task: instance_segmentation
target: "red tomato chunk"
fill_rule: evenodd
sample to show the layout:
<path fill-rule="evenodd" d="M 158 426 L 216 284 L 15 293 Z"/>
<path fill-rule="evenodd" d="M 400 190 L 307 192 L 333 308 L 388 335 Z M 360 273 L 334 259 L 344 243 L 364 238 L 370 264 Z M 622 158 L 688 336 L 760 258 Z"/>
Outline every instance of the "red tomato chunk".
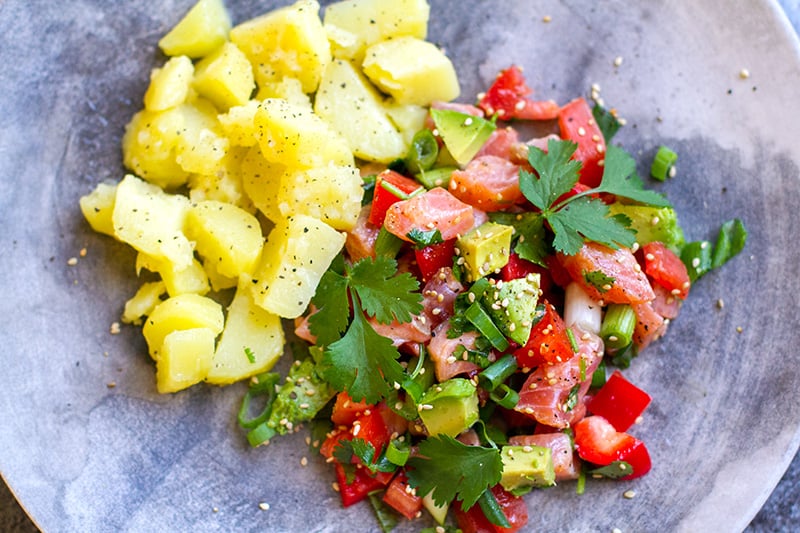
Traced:
<path fill-rule="evenodd" d="M 627 431 L 642 414 L 651 401 L 651 396 L 634 385 L 624 377 L 619 370 L 615 370 L 609 379 L 587 403 L 588 410 L 592 413 L 603 417 L 614 426 L 617 431 Z"/>

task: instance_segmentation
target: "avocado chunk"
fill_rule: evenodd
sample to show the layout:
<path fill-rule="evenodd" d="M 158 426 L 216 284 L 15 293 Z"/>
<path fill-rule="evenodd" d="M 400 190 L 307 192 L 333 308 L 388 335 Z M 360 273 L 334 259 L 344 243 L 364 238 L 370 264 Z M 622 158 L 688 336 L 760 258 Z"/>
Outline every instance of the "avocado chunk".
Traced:
<path fill-rule="evenodd" d="M 307 358 L 301 363 L 297 362 L 290 367 L 289 374 L 284 383 L 279 389 L 266 424 L 278 434 L 284 434 L 292 432 L 293 428 L 303 422 L 313 419 L 322 408 L 335 396 L 336 392 L 329 384 L 318 376 L 313 359 Z"/>
<path fill-rule="evenodd" d="M 513 446 L 509 445 L 503 447 L 501 451 L 501 458 L 503 465 L 502 477 L 500 483 L 503 488 L 509 491 L 525 487 L 545 487 L 553 485 L 555 481 L 554 465 L 552 459 L 552 451 L 549 447 L 535 446 Z"/>
<path fill-rule="evenodd" d="M 455 437 L 475 423 L 479 417 L 477 387 L 469 380 L 461 378 L 454 378 L 429 388 L 421 397 L 419 405 L 419 414 L 428 431 L 429 435 L 444 434 Z"/>
<path fill-rule="evenodd" d="M 471 230 L 457 240 L 457 247 L 466 267 L 468 281 L 474 281 L 498 270 L 508 263 L 512 235 L 514 231 L 513 227 L 492 222 L 486 222 L 480 226 Z"/>
<path fill-rule="evenodd" d="M 670 207 L 657 207 L 637 205 L 629 205 L 616 202 L 609 205 L 609 210 L 611 215 L 623 214 L 631 220 L 631 229 L 636 230 L 636 238 L 639 245 L 643 245 L 657 241 L 662 243 L 674 251 L 679 250 L 684 243 L 683 231 L 677 220 L 677 213 Z"/>
<path fill-rule="evenodd" d="M 495 124 L 482 118 L 452 110 L 430 109 L 431 116 L 446 148 L 459 165 L 464 166 L 470 161 L 485 143 L 496 128 Z"/>
<path fill-rule="evenodd" d="M 530 335 L 538 301 L 540 285 L 540 275 L 536 273 L 523 278 L 514 279 L 506 282 L 499 282 L 484 294 L 484 304 L 495 324 L 506 337 L 521 345 L 525 345 Z"/>

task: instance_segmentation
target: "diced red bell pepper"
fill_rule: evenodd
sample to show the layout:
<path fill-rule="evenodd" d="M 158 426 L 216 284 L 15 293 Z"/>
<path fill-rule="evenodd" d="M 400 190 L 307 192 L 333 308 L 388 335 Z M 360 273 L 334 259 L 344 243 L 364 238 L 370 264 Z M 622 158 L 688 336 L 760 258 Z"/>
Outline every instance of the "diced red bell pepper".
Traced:
<path fill-rule="evenodd" d="M 606 466 L 616 461 L 622 461 L 631 465 L 632 473 L 620 479 L 632 479 L 646 474 L 651 468 L 651 460 L 645 444 L 641 441 L 626 433 L 616 431 L 613 425 L 603 417 L 595 415 L 584 418 L 574 426 L 574 434 L 576 449 L 581 458 L 591 463 L 602 466 Z"/>
<path fill-rule="evenodd" d="M 372 406 L 363 401 L 357 402 L 352 399 L 347 392 L 342 391 L 338 394 L 332 411 L 331 420 L 336 426 L 351 426 L 358 416 L 364 413 L 368 409 Z"/>
<path fill-rule="evenodd" d="M 551 304 L 545 299 L 544 304 L 544 314 L 533 327 L 527 343 L 522 347 L 513 352 L 520 368 L 534 368 L 543 364 L 565 362 L 571 359 L 575 354 L 567 333 L 567 328 L 562 318 Z"/>
<path fill-rule="evenodd" d="M 650 395 L 627 380 L 619 370 L 615 370 L 598 392 L 587 402 L 587 407 L 592 414 L 601 416 L 611 423 L 617 431 L 627 431 L 642 414 L 651 401 Z"/>
<path fill-rule="evenodd" d="M 465 533 L 515 533 L 528 524 L 528 511 L 527 506 L 523 499 L 504 490 L 500 485 L 495 485 L 491 490 L 511 526 L 507 529 L 490 523 L 477 503 L 464 512 L 459 504 L 454 506 L 454 514 L 459 528 Z"/>
<path fill-rule="evenodd" d="M 685 300 L 688 295 L 691 284 L 687 269 L 685 265 L 678 256 L 662 243 L 658 242 L 652 242 L 642 246 L 642 252 L 644 259 L 644 271 L 653 281 L 669 291 L 672 295 Z"/>
<path fill-rule="evenodd" d="M 580 182 L 591 187 L 597 187 L 602 179 L 603 169 L 600 162 L 604 160 L 606 147 L 603 135 L 592 115 L 592 111 L 584 98 L 580 97 L 570 102 L 561 108 L 558 114 L 558 122 L 562 139 L 573 141 L 578 145 L 573 158 L 583 164 L 580 173 Z"/>
<path fill-rule="evenodd" d="M 521 119 L 532 120 L 551 120 L 557 118 L 559 111 L 559 107 L 553 100 L 536 101 L 527 97 L 533 92 L 526 84 L 522 71 L 516 64 L 500 72 L 492 85 L 479 100 L 478 105 L 489 116 L 497 115 L 501 120 Z"/>
<path fill-rule="evenodd" d="M 343 466 L 335 461 L 336 478 L 343 506 L 347 507 L 363 500 L 367 497 L 370 492 L 384 488 L 389 481 L 384 473 L 379 472 L 377 475 L 372 476 L 368 469 L 361 467 L 356 467 L 352 481 L 353 482 L 347 483 L 347 475 Z"/>
<path fill-rule="evenodd" d="M 391 205 L 406 198 L 399 196 L 389 189 L 394 187 L 404 194 L 407 195 L 421 188 L 421 184 L 394 171 L 390 170 L 385 170 L 378 175 L 376 179 L 373 199 L 368 220 L 372 224 L 379 227 L 382 226 L 388 209 Z M 388 188 L 381 185 L 384 181 L 389 184 Z"/>
<path fill-rule="evenodd" d="M 455 239 L 451 239 L 440 243 L 430 245 L 420 249 L 415 249 L 415 256 L 423 281 L 426 282 L 442 268 L 452 266 L 453 260 L 455 253 Z"/>
<path fill-rule="evenodd" d="M 407 476 L 401 470 L 394 478 L 387 488 L 383 497 L 383 501 L 397 511 L 410 520 L 416 518 L 421 511 L 423 505 L 422 498 L 409 488 Z"/>

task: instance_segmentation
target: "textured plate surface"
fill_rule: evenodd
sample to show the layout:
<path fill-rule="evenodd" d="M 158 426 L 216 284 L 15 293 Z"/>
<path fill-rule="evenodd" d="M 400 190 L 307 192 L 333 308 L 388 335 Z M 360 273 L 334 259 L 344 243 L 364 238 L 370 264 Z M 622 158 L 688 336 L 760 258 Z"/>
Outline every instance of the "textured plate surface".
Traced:
<path fill-rule="evenodd" d="M 800 437 L 800 362 L 797 318 L 799 279 L 795 209 L 800 206 L 797 89 L 800 85 L 800 53 L 796 39 L 770 1 L 731 2 L 721 11 L 716 1 L 608 1 L 600 8 L 590 1 L 432 1 L 429 39 L 445 46 L 462 79 L 462 101 L 471 101 L 501 67 L 518 62 L 539 96 L 564 103 L 599 83 L 605 103 L 618 108 L 628 124 L 617 137 L 638 159 L 642 176 L 658 144 L 671 145 L 680 155 L 678 177 L 661 186 L 675 204 L 689 239 L 712 238 L 721 221 L 739 215 L 751 232 L 746 252 L 720 271 L 701 279 L 668 336 L 637 359 L 628 374 L 655 398 L 644 421 L 634 432 L 647 442 L 654 460 L 653 472 L 634 483 L 589 482 L 585 496 L 576 496 L 572 484 L 528 495 L 531 531 L 741 531 L 765 500 L 796 451 Z M 108 332 L 135 287 L 132 251 L 89 230 L 77 207 L 78 198 L 103 180 L 121 178 L 119 143 L 126 120 L 139 108 L 150 69 L 163 61 L 155 43 L 191 6 L 191 0 L 109 2 L 97 0 L 60 3 L 7 0 L 1 3 L 0 94 L 0 214 L 4 297 L 0 301 L 3 370 L 0 374 L 0 471 L 37 524 L 46 531 L 179 530 L 376 531 L 368 505 L 341 510 L 328 467 L 306 449 L 303 433 L 274 442 L 268 449 L 250 450 L 233 423 L 242 387 L 222 389 L 200 386 L 171 397 L 156 395 L 152 366 L 138 331 L 125 327 L 119 336 Z M 276 3 L 227 1 L 237 22 L 259 13 Z M 89 252 L 73 267 L 66 263 L 84 247 Z M 620 497 L 629 488 L 638 493 L 632 501 Z M 742 67 L 752 72 L 748 79 L 738 77 Z"/>

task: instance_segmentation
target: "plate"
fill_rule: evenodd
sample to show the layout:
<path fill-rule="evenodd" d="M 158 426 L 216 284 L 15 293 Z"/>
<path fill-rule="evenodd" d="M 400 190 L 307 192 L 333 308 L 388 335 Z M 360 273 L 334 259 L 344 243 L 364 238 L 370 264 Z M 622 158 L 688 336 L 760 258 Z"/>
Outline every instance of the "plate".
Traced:
<path fill-rule="evenodd" d="M 537 95 L 564 103 L 598 83 L 606 104 L 617 108 L 628 123 L 616 138 L 638 159 L 642 176 L 658 145 L 669 145 L 679 153 L 678 176 L 659 187 L 673 200 L 689 239 L 713 238 L 721 221 L 739 216 L 751 234 L 745 253 L 699 282 L 667 337 L 638 357 L 628 375 L 655 398 L 636 434 L 648 443 L 655 465 L 647 477 L 629 482 L 590 481 L 582 497 L 570 483 L 528 496 L 531 531 L 691 531 L 743 529 L 769 495 L 800 443 L 800 403 L 793 401 L 800 386 L 800 337 L 794 316 L 800 284 L 794 210 L 800 203 L 796 89 L 800 84 L 800 47 L 776 4 L 765 1 L 729 3 L 723 12 L 714 0 L 668 2 L 580 1 L 432 1 L 429 38 L 446 49 L 461 76 L 463 101 L 470 101 L 505 65 L 520 63 Z M 4 297 L 0 303 L 4 369 L 0 374 L 0 405 L 5 416 L 0 431 L 0 470 L 37 525 L 45 531 L 167 530 L 376 531 L 368 505 L 341 510 L 330 469 L 307 448 L 302 432 L 261 449 L 250 449 L 233 422 L 243 388 L 198 386 L 173 396 L 159 396 L 141 335 L 131 327 L 110 335 L 123 303 L 135 290 L 132 251 L 89 230 L 77 207 L 78 198 L 103 180 L 122 177 L 119 144 L 124 125 L 140 104 L 150 69 L 163 61 L 155 43 L 186 12 L 192 0 L 166 0 L 155 9 L 145 1 L 57 3 L 6 0 L 0 9 L 1 59 L 0 208 Z M 276 4 L 228 0 L 235 20 L 242 21 Z M 634 489 L 633 500 L 621 495 Z"/>

